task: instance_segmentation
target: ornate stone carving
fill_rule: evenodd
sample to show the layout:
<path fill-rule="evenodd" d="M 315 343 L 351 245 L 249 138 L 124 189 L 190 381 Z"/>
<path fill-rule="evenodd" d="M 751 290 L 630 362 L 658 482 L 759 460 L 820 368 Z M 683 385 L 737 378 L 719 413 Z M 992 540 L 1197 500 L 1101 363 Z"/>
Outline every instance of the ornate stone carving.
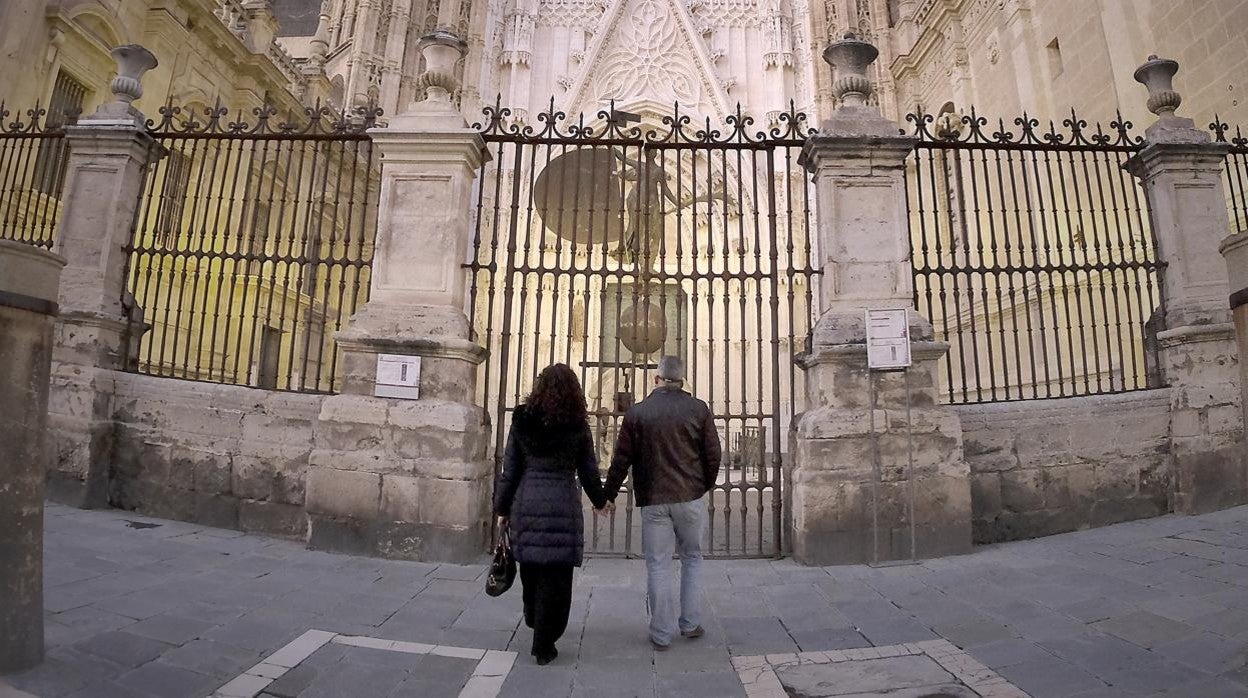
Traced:
<path fill-rule="evenodd" d="M 1147 107 L 1150 111 L 1160 117 L 1172 116 L 1182 101 L 1181 95 L 1173 89 L 1173 78 L 1180 66 L 1175 60 L 1159 58 L 1155 55 L 1150 55 L 1147 62 L 1141 65 L 1134 73 L 1135 80 L 1145 85 L 1149 92 Z"/>
<path fill-rule="evenodd" d="M 768 10 L 763 20 L 764 38 L 765 43 L 764 62 L 768 67 L 779 66 L 791 66 L 793 62 L 793 51 L 792 20 L 782 12 L 780 6 L 773 4 Z"/>
<path fill-rule="evenodd" d="M 145 47 L 135 44 L 129 44 L 116 47 L 109 53 L 117 63 L 117 74 L 110 84 L 110 89 L 116 101 L 128 106 L 143 95 L 141 80 L 144 73 L 157 66 L 158 62 L 153 54 Z"/>
<path fill-rule="evenodd" d="M 599 98 L 608 99 L 626 96 L 647 95 L 659 101 L 697 104 L 701 96 L 696 63 L 679 42 L 680 27 L 663 0 L 635 0 L 624 15 L 608 50 L 604 53 L 593 93 Z"/>
<path fill-rule="evenodd" d="M 847 106 L 865 106 L 872 93 L 872 84 L 867 75 L 867 68 L 878 58 L 878 50 L 868 42 L 860 40 L 852 33 L 847 33 L 844 38 L 829 45 L 823 53 L 824 60 L 836 68 L 836 79 L 833 84 L 833 96 Z"/>
<path fill-rule="evenodd" d="M 426 70 L 416 80 L 416 89 L 425 91 L 425 100 L 431 102 L 449 102 L 459 85 L 454 73 L 455 65 L 464 54 L 467 47 L 464 41 L 448 31 L 438 30 L 421 38 L 419 49 L 426 65 Z"/>
<path fill-rule="evenodd" d="M 987 56 L 990 64 L 994 65 L 999 61 L 1000 55 L 1000 49 L 996 37 L 992 37 L 987 44 Z"/>
<path fill-rule="evenodd" d="M 503 33 L 503 50 L 501 56 L 501 63 L 505 65 L 527 65 L 531 57 L 533 35 L 536 16 L 516 8 L 508 15 Z"/>

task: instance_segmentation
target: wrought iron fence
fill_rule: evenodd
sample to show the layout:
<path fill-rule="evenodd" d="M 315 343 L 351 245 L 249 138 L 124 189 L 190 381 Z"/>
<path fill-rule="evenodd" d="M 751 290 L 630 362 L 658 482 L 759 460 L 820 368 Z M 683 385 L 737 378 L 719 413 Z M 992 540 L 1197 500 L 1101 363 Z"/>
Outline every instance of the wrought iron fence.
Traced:
<path fill-rule="evenodd" d="M 602 468 L 608 465 L 623 412 L 649 391 L 659 356 L 672 353 L 687 359 L 690 391 L 710 404 L 725 448 L 724 470 L 710 497 L 710 552 L 717 556 L 771 556 L 782 550 L 782 484 L 779 475 L 787 446 L 783 436 L 804 392 L 791 356 L 803 346 L 811 324 L 813 199 L 808 178 L 796 161 L 807 133 L 804 116 L 791 109 L 770 130 L 754 130 L 753 120 L 737 111 L 722 128 L 693 122 L 679 111 L 632 126 L 637 116 L 608 109 L 593 119 L 569 118 L 551 105 L 534 128 L 515 124 L 502 106 L 487 107 L 481 130 L 493 157 L 480 171 L 472 248 L 470 300 L 477 340 L 492 350 L 480 370 L 479 398 L 495 418 L 497 464 L 513 410 L 522 402 L 539 370 L 559 361 L 576 369 L 586 390 Z M 620 510 L 606 521 L 593 516 L 586 549 L 599 554 L 638 554 L 640 525 L 628 483 Z"/>
<path fill-rule="evenodd" d="M 333 392 L 338 384 L 338 350 L 332 335 L 367 298 L 376 224 L 379 174 L 367 130 L 380 112 L 365 109 L 349 116 L 318 107 L 281 121 L 273 107 L 253 108 L 248 121 L 218 106 L 194 113 L 167 106 L 159 123 L 148 123 L 152 134 L 164 148 L 164 155 L 149 168 L 129 253 L 127 305 L 144 331 L 133 332 L 128 346 L 129 370 L 147 374 L 303 392 Z"/>
<path fill-rule="evenodd" d="M 1229 125 L 1216 118 L 1210 125 L 1216 141 L 1229 144 L 1231 149 L 1225 160 L 1224 182 L 1228 205 L 1228 210 L 1231 232 L 1248 232 L 1248 137 L 1244 136 L 1240 127 L 1236 127 L 1232 136 Z"/>
<path fill-rule="evenodd" d="M 0 238 L 48 248 L 52 247 L 61 208 L 61 196 L 68 153 L 63 128 L 77 113 L 66 110 L 46 109 L 38 106 L 15 116 L 4 104 L 0 102 Z"/>
<path fill-rule="evenodd" d="M 908 201 L 912 236 L 916 308 L 933 322 L 938 339 L 951 343 L 941 374 L 944 400 L 959 403 L 1062 397 L 1144 389 L 1157 383 L 1149 321 L 1162 302 L 1159 276 L 1165 267 L 1157 258 L 1142 187 L 1122 167 L 1143 141 L 1130 133 L 1131 124 L 1118 118 L 1107 132 L 1072 115 L 1062 122 L 1063 132 L 1023 115 L 1009 128 L 1000 120 L 995 129 L 973 111 L 969 116 L 939 119 L 923 113 L 906 117 L 919 141 L 909 169 Z"/>

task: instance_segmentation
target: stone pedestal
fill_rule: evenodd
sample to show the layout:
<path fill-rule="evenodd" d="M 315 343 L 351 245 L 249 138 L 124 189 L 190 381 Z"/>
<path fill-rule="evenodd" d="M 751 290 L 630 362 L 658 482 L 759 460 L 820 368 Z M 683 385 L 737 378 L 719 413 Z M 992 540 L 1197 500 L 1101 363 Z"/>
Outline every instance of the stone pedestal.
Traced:
<path fill-rule="evenodd" d="M 961 426 L 956 413 L 937 404 L 936 367 L 949 346 L 933 341 L 931 324 L 914 311 L 905 187 L 905 160 L 915 143 L 864 101 L 871 88 L 864 69 L 876 56 L 874 47 L 849 37 L 828 47 L 824 57 L 838 68 L 834 90 L 845 105 L 832 114 L 803 148 L 803 163 L 813 175 L 817 195 L 821 315 L 813 333 L 811 351 L 798 359 L 806 372 L 807 410 L 797 418 L 790 440 L 795 464 L 790 474 L 794 557 L 803 563 L 816 565 L 861 563 L 943 555 L 969 551 L 972 542 L 969 470 L 962 456 Z M 865 310 L 909 307 L 913 362 L 909 370 L 909 420 L 906 412 L 907 380 L 902 372 L 870 372 L 867 367 Z M 876 391 L 875 410 L 871 408 L 872 380 Z M 874 456 L 877 448 L 880 471 L 877 477 Z M 908 477 L 913 449 L 912 481 Z"/>
<path fill-rule="evenodd" d="M 60 312 L 53 360 L 50 423 L 57 449 L 48 482 L 50 497 L 75 506 L 105 506 L 108 499 L 108 473 L 112 430 L 111 409 L 113 369 L 122 368 L 131 312 L 124 304 L 126 255 L 122 248 L 130 241 L 148 164 L 159 155 L 160 146 L 145 132 L 143 115 L 129 105 L 141 92 L 137 76 L 156 64 L 150 53 L 136 45 L 115 48 L 120 68 L 112 87 L 117 99 L 65 130 L 69 153 L 56 249 L 66 261 L 59 297 Z"/>
<path fill-rule="evenodd" d="M 0 440 L 0 674 L 30 668 L 43 660 L 43 531 L 44 483 L 47 459 L 46 438 L 48 391 L 58 280 L 63 260 L 39 248 L 0 239 L 0 422 L 4 427 L 4 438 Z"/>
<path fill-rule="evenodd" d="M 1228 273 L 1229 303 L 1236 335 L 1236 344 L 1239 356 L 1248 355 L 1248 231 L 1241 231 L 1227 237 L 1220 246 L 1220 250 L 1225 260 Z M 1239 365 L 1240 371 L 1241 405 L 1245 422 L 1248 423 L 1248 399 L 1244 399 L 1244 392 L 1248 390 L 1248 361 L 1240 361 Z"/>
<path fill-rule="evenodd" d="M 1212 143 L 1208 133 L 1174 113 L 1182 99 L 1170 84 L 1179 64 L 1154 56 L 1136 71 L 1136 79 L 1150 88 L 1149 107 L 1159 118 L 1146 131 L 1147 145 L 1127 163 L 1127 169 L 1141 180 L 1147 197 L 1151 225 L 1160 258 L 1167 264 L 1163 278 L 1164 308 L 1157 337 L 1163 378 L 1171 393 L 1171 425 L 1172 509 L 1193 515 L 1248 502 L 1248 470 L 1243 451 L 1244 425 L 1239 382 L 1238 353 L 1229 305 L 1227 267 L 1219 254 L 1219 244 L 1230 233 L 1222 179 L 1227 143 Z"/>
<path fill-rule="evenodd" d="M 485 411 L 475 404 L 477 365 L 485 358 L 485 349 L 471 341 L 470 323 L 464 311 L 467 276 L 462 266 L 471 238 L 470 219 L 472 183 L 486 153 L 482 137 L 468 126 L 449 101 L 450 68 L 463 43 L 445 34 L 435 34 L 423 42 L 429 70 L 421 79 L 430 97 L 392 119 L 388 128 L 373 130 L 374 144 L 383 157 L 377 240 L 369 300 L 337 337 L 343 352 L 343 394 L 324 400 L 307 477 L 306 505 L 309 517 L 309 544 L 315 548 L 375 554 L 393 558 L 468 562 L 485 552 L 489 528 L 492 467 L 486 456 L 491 431 Z M 422 357 L 418 400 L 374 397 L 378 353 Z"/>
<path fill-rule="evenodd" d="M 846 564 L 906 559 L 911 556 L 910 500 L 913 496 L 914 554 L 921 558 L 963 553 L 971 548 L 971 499 L 968 467 L 963 458 L 961 428 L 957 413 L 938 405 L 937 368 L 949 346 L 931 340 L 930 328 L 918 316 L 912 327 L 913 364 L 908 377 L 900 372 L 870 372 L 864 343 L 832 341 L 831 317 L 815 331 L 813 351 L 799 360 L 806 373 L 809 409 L 799 417 L 790 441 L 795 464 L 792 474 L 793 555 L 804 564 Z M 871 410 L 871 380 L 876 394 L 874 416 Z M 878 482 L 874 461 L 878 451 Z M 906 406 L 907 389 L 910 397 L 909 415 Z"/>

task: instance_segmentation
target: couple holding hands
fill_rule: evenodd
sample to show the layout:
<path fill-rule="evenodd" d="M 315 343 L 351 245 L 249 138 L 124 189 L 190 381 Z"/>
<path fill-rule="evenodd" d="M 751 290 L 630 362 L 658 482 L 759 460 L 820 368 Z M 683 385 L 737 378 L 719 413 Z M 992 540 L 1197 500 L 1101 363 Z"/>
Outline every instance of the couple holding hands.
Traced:
<path fill-rule="evenodd" d="M 646 562 L 650 641 L 656 651 L 667 650 L 676 634 L 692 639 L 701 637 L 699 572 L 702 560 L 702 536 L 707 524 L 707 493 L 715 485 L 721 461 L 720 441 L 709 406 L 684 390 L 685 368 L 681 358 L 665 355 L 659 363 L 653 392 L 624 415 L 605 484 L 601 480 L 583 390 L 574 372 L 565 364 L 550 365 L 539 374 L 529 397 L 515 411 L 493 504 L 500 528 L 509 530 L 512 552 L 520 570 L 525 624 L 533 630 L 532 654 L 540 666 L 552 662 L 558 654 L 554 645 L 566 628 L 572 596 L 573 571 L 583 560 L 584 526 L 580 496 L 582 490 L 599 513 L 610 513 L 625 477 L 631 473 L 636 504 L 640 507 L 643 552 Z M 679 597 L 674 588 L 674 555 L 681 559 Z"/>

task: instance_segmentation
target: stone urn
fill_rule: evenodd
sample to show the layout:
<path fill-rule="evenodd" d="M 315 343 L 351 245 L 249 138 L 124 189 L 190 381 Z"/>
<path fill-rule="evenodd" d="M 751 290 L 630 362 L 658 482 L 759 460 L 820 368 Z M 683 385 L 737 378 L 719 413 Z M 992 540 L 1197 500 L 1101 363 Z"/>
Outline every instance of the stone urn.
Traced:
<path fill-rule="evenodd" d="M 873 88 L 866 70 L 878 57 L 878 49 L 870 43 L 859 39 L 853 32 L 844 34 L 844 38 L 827 46 L 823 53 L 823 59 L 835 68 L 836 76 L 833 85 L 833 94 L 844 106 L 855 107 L 865 106 Z"/>

